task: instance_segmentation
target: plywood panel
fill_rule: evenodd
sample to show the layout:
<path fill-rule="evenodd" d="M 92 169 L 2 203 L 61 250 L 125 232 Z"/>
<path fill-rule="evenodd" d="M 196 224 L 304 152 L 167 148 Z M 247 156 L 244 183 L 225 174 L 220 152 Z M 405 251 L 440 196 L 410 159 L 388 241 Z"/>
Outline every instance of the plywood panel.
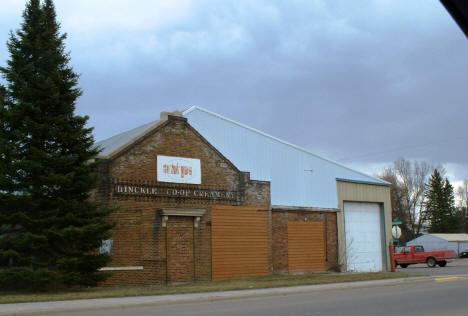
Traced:
<path fill-rule="evenodd" d="M 268 274 L 268 225 L 267 212 L 251 207 L 217 206 L 211 208 L 212 224 L 212 280 L 232 279 L 242 277 Z"/>
<path fill-rule="evenodd" d="M 325 239 L 325 228 L 323 222 L 314 222 L 288 222 L 288 263 L 290 272 L 303 272 L 324 271 L 325 269 L 326 252 Z"/>

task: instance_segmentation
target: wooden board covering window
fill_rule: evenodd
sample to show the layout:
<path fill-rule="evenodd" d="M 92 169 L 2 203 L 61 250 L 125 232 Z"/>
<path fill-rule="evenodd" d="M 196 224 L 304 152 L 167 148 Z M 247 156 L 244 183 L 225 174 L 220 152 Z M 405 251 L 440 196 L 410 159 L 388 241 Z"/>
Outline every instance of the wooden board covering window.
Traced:
<path fill-rule="evenodd" d="M 326 252 L 325 239 L 325 228 L 323 222 L 317 222 L 312 221 L 308 222 L 288 222 L 288 263 L 290 272 L 303 272 L 324 271 L 325 269 Z"/>
<path fill-rule="evenodd" d="M 218 280 L 233 279 L 247 276 L 262 275 L 268 274 L 268 226 L 267 211 L 252 207 L 216 206 L 211 208 L 212 226 L 212 280 Z"/>

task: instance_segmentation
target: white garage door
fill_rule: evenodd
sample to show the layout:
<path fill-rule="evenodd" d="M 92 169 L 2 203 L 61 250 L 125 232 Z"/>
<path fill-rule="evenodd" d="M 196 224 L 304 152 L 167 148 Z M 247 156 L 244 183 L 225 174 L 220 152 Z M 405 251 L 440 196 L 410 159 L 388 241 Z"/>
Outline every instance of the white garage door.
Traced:
<path fill-rule="evenodd" d="M 380 206 L 376 203 L 345 202 L 344 205 L 346 248 L 347 270 L 350 271 L 361 272 L 382 271 L 382 240 Z"/>

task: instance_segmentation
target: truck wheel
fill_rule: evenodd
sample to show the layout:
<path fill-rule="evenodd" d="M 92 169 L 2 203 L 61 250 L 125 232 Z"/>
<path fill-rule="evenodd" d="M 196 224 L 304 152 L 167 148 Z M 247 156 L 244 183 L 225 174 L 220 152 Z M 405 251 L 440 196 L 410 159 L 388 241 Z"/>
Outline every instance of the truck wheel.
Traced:
<path fill-rule="evenodd" d="M 431 267 L 432 268 L 436 266 L 436 260 L 434 258 L 430 257 L 431 258 L 428 258 L 426 262 L 428 267 Z"/>
<path fill-rule="evenodd" d="M 447 263 L 445 260 L 443 261 L 439 261 L 438 264 L 440 267 L 445 267 Z"/>
<path fill-rule="evenodd" d="M 401 268 L 407 268 L 408 266 L 408 264 L 400 264 Z"/>

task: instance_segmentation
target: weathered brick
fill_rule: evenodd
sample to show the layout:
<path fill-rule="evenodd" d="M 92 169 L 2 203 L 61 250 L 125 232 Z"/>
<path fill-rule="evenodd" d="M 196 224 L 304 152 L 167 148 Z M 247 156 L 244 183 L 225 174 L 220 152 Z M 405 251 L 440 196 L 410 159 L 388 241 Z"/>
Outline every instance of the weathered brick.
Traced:
<path fill-rule="evenodd" d="M 113 230 L 114 248 L 110 267 L 143 266 L 143 270 L 133 271 L 117 271 L 103 284 L 108 285 L 137 284 L 153 284 L 169 282 L 182 282 L 194 280 L 211 280 L 211 220 L 210 205 L 220 204 L 235 205 L 254 205 L 269 206 L 270 196 L 270 187 L 268 182 L 250 180 L 249 174 L 240 171 L 192 128 L 184 118 L 169 116 L 168 120 L 150 133 L 132 144 L 122 152 L 108 160 L 103 160 L 100 166 L 101 186 L 94 196 L 97 200 L 106 202 L 116 210 L 109 216 L 109 220 L 117 224 Z M 120 196 L 113 194 L 112 181 L 121 181 L 138 185 L 160 185 L 157 180 L 157 155 L 162 155 L 201 159 L 201 168 L 202 186 L 241 192 L 241 198 L 235 201 L 228 201 L 142 196 Z M 207 209 L 198 226 L 194 227 L 193 217 L 170 216 L 166 227 L 162 227 L 161 209 L 166 207 L 197 208 Z M 174 187 L 197 188 L 198 185 L 185 185 L 174 185 Z"/>

